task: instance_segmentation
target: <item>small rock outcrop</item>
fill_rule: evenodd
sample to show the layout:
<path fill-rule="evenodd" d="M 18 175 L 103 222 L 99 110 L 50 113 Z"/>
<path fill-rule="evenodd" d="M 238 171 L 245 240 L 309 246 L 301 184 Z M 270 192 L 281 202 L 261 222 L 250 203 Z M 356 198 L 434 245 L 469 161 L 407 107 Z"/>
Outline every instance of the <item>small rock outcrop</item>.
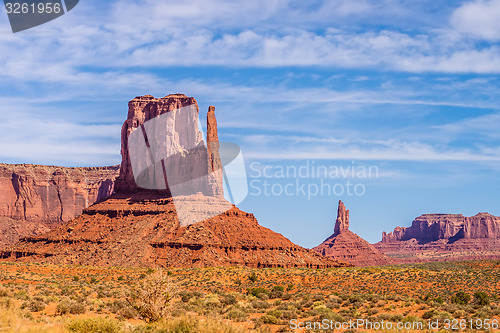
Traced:
<path fill-rule="evenodd" d="M 22 220 L 16 220 L 6 217 L 0 216 L 0 249 L 4 248 L 9 245 L 13 244 L 23 237 L 32 236 L 37 236 L 45 233 L 50 231 L 50 227 L 46 224 L 41 222 Z"/>
<path fill-rule="evenodd" d="M 313 248 L 313 250 L 323 255 L 336 260 L 344 261 L 356 266 L 369 266 L 384 265 L 393 263 L 394 261 L 386 256 L 369 243 L 354 233 L 349 230 L 349 210 L 346 209 L 342 201 L 339 201 L 336 221 L 334 228 L 334 233 L 321 244 Z"/>
<path fill-rule="evenodd" d="M 397 258 L 404 262 L 415 262 L 474 259 L 500 259 L 500 218 L 487 213 L 479 213 L 474 216 L 466 217 L 461 214 L 424 214 L 416 218 L 409 227 L 396 227 L 393 232 L 382 234 L 382 241 L 373 245 L 378 249 L 391 257 Z"/>
<path fill-rule="evenodd" d="M 348 231 L 349 229 L 349 210 L 346 210 L 346 209 L 342 201 L 339 201 L 337 215 L 337 217 L 334 228 L 334 232 L 333 236 L 337 236 L 338 235 L 342 232 Z"/>

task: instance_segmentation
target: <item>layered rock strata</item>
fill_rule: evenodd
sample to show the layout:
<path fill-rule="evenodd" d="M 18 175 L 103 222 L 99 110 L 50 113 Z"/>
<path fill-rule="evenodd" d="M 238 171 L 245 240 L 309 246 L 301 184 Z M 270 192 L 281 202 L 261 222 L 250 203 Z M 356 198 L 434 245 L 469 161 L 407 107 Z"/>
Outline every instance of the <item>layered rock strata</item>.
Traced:
<path fill-rule="evenodd" d="M 67 221 L 81 214 L 83 210 L 90 205 L 111 195 L 114 189 L 114 181 L 118 175 L 118 167 L 68 168 L 64 167 L 21 164 L 14 165 L 0 164 L 0 220 L 0 244 L 10 244 L 16 241 L 21 237 L 35 235 L 48 230 L 52 227 Z"/>
<path fill-rule="evenodd" d="M 475 259 L 500 259 L 500 218 L 487 213 L 479 213 L 474 216 L 465 217 L 461 214 L 424 214 L 416 218 L 410 227 L 396 227 L 393 232 L 382 234 L 382 241 L 373 245 L 386 254 L 403 262 L 416 262 Z"/>

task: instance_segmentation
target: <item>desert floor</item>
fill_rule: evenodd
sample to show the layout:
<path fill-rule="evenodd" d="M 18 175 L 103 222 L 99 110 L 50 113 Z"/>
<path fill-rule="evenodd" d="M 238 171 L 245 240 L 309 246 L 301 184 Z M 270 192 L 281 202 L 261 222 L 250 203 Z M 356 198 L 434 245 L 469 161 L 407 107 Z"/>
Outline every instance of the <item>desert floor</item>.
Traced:
<path fill-rule="evenodd" d="M 269 332 L 281 332 L 378 331 L 382 332 L 409 331 L 415 332 L 436 331 L 436 322 L 439 329 L 454 328 L 463 331 L 500 331 L 500 276 L 500 261 L 473 261 L 415 264 L 378 267 L 318 269 L 255 269 L 243 267 L 225 267 L 185 269 L 173 268 L 161 270 L 145 269 L 16 263 L 1 261 L 0 266 L 0 332 Z M 152 322 L 144 311 L 144 302 L 155 301 L 155 292 L 150 292 L 151 282 L 160 280 L 163 290 L 168 290 L 173 297 L 164 307 L 165 301 L 159 305 L 164 318 Z M 362 326 L 345 326 L 360 319 L 373 325 L 370 330 Z M 314 322 L 329 323 L 314 329 Z M 293 330 L 300 325 L 303 329 Z"/>

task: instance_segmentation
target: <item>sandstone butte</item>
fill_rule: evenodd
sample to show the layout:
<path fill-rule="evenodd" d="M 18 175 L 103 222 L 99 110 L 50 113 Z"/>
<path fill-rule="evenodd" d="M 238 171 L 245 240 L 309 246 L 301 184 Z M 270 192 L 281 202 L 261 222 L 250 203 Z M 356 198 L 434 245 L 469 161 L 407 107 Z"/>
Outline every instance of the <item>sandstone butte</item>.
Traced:
<path fill-rule="evenodd" d="M 482 259 L 500 259 L 500 218 L 487 213 L 480 213 L 471 217 L 465 217 L 461 214 L 424 214 L 416 218 L 410 227 L 396 227 L 392 233 L 383 233 L 381 242 L 373 245 L 387 255 L 401 262 L 415 262 Z"/>
<path fill-rule="evenodd" d="M 247 213 L 230 204 L 230 209 L 220 214 L 197 223 L 181 226 L 172 197 L 168 195 L 168 191 L 146 191 L 137 186 L 132 173 L 128 142 L 129 134 L 147 121 L 167 112 L 194 104 L 199 109 L 195 99 L 181 94 L 172 94 L 160 99 L 149 95 L 134 98 L 129 104 L 128 116 L 122 128 L 122 159 L 120 174 L 115 183 L 115 193 L 83 210 L 81 215 L 41 235 L 26 237 L 0 253 L 2 260 L 33 261 L 70 264 L 157 267 L 202 267 L 209 266 L 242 265 L 253 267 L 302 267 L 319 268 L 349 266 L 349 264 L 325 257 L 313 251 L 294 244 L 283 236 L 259 225 L 253 214 Z M 221 179 L 216 175 L 209 184 L 212 197 L 199 192 L 183 198 L 189 203 L 189 214 L 203 216 L 207 207 L 217 208 L 229 204 L 223 199 Z M 217 129 L 214 108 L 210 106 L 207 119 L 207 132 L 206 165 L 211 172 L 220 168 Z M 174 135 L 167 140 L 178 140 L 183 135 Z M 186 126 L 196 126 L 192 120 Z M 170 146 L 178 147 L 175 142 Z"/>
<path fill-rule="evenodd" d="M 68 221 L 81 214 L 83 210 L 92 204 L 107 197 L 113 192 L 114 182 L 119 172 L 118 166 L 112 167 L 70 168 L 63 167 L 20 164 L 14 165 L 0 164 L 0 247 L 16 242 L 20 237 L 37 235 L 48 231 L 53 227 Z"/>
<path fill-rule="evenodd" d="M 394 260 L 386 256 L 369 243 L 356 234 L 349 230 L 349 210 L 346 209 L 342 201 L 339 201 L 338 207 L 337 218 L 334 227 L 334 233 L 321 244 L 313 248 L 316 252 L 333 259 L 347 262 L 356 266 L 371 266 L 393 264 Z"/>

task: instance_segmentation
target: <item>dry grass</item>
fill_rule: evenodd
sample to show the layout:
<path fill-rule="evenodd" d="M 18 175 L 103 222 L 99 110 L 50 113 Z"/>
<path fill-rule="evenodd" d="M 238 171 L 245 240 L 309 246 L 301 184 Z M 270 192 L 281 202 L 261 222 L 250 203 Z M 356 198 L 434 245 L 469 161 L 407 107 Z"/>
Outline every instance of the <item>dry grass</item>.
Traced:
<path fill-rule="evenodd" d="M 261 332 L 288 332 L 290 319 L 347 321 L 361 318 L 377 321 L 396 322 L 417 321 L 427 324 L 430 320 L 459 319 L 500 319 L 500 261 L 477 261 L 472 262 L 436 263 L 366 268 L 312 269 L 253 269 L 242 267 L 175 269 L 160 272 L 150 269 L 109 268 L 0 262 L 0 332 Z M 135 292 L 143 305 L 154 304 L 156 314 L 152 317 L 142 310 L 139 302 L 129 301 Z"/>

